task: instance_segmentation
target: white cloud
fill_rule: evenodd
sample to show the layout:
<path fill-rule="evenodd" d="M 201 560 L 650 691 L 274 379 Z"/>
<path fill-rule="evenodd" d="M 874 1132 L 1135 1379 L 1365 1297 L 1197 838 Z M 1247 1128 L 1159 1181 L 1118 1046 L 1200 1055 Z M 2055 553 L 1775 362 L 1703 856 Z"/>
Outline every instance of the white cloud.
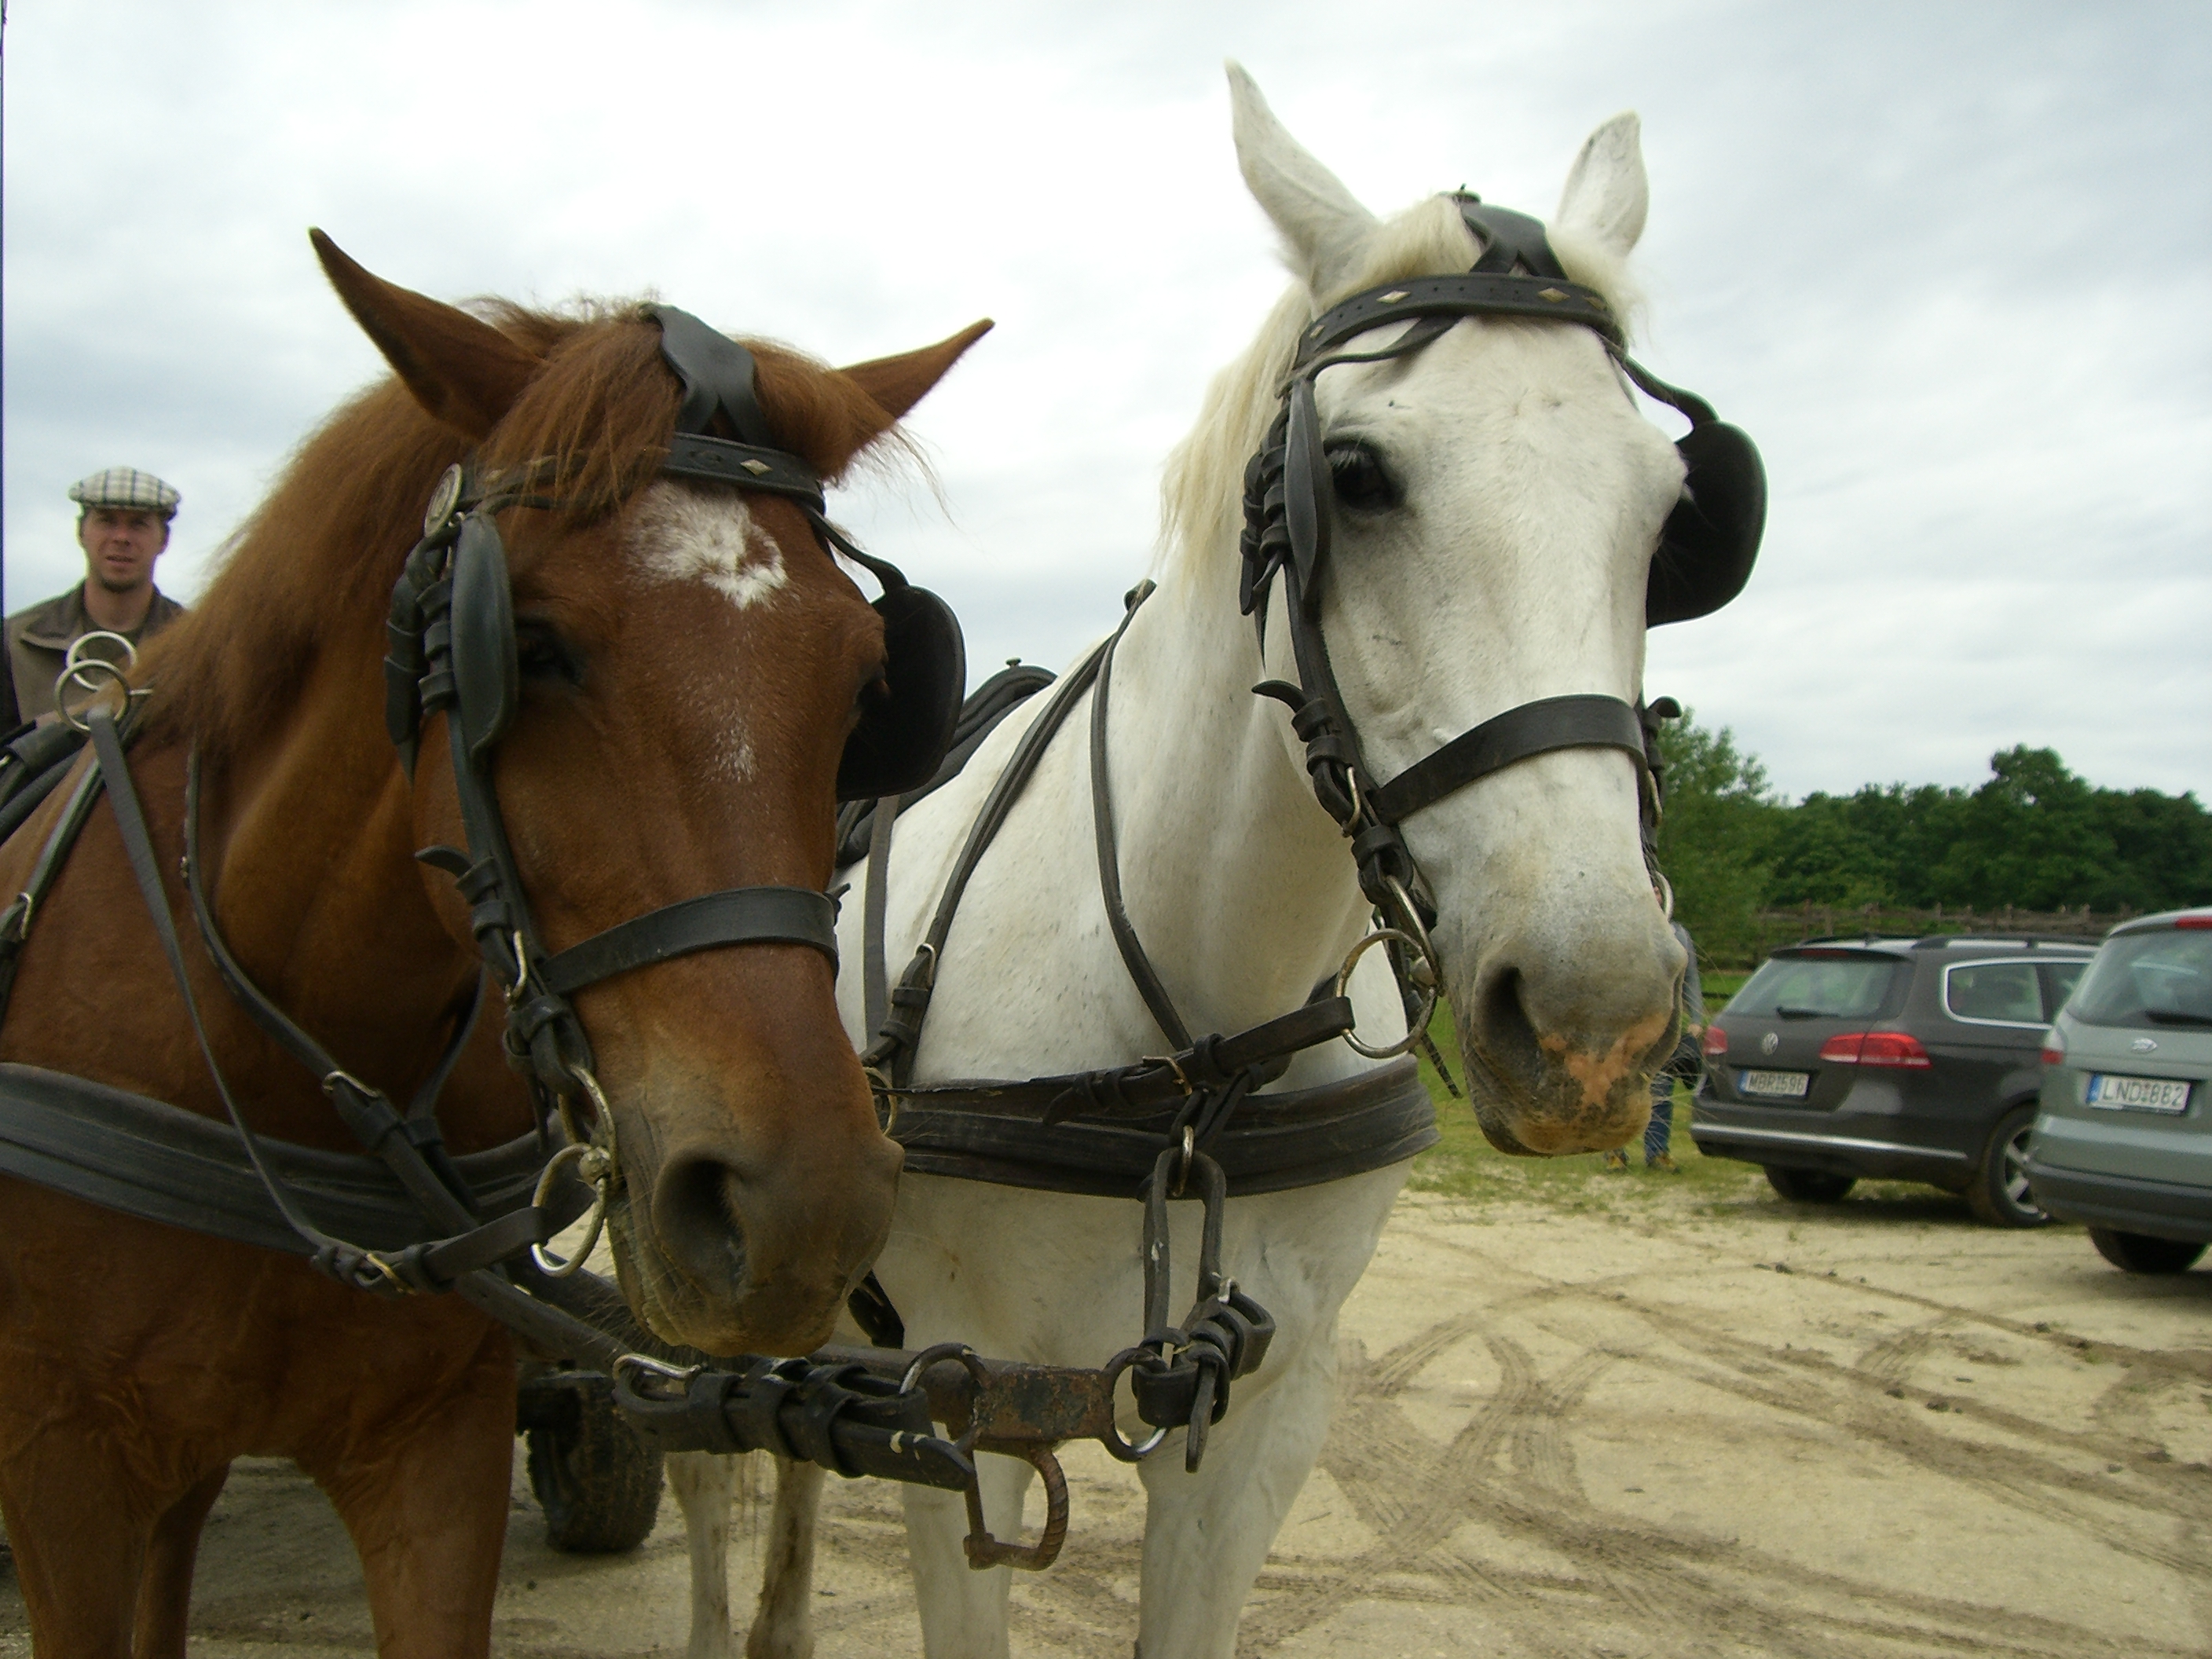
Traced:
<path fill-rule="evenodd" d="M 2193 6 L 1807 9 L 1722 3 L 1584 3 L 1515 12 L 1414 0 L 1349 35 L 1341 8 L 1313 3 L 1065 8 L 541 4 L 160 5 L 18 7 L 9 18 L 5 162 L 7 601 L 16 606 L 63 587 L 79 568 L 64 487 L 106 464 L 150 466 L 186 495 L 165 580 L 186 593 L 301 434 L 380 364 L 320 282 L 302 232 L 317 222 L 380 274 L 444 297 L 490 292 L 541 301 L 650 289 L 718 322 L 850 361 L 915 346 L 988 313 L 1001 325 L 918 411 L 952 516 L 921 489 L 863 483 L 835 509 L 963 611 L 979 672 L 1013 652 L 1055 663 L 1108 626 L 1149 556 L 1159 460 L 1279 287 L 1267 229 L 1235 177 L 1218 61 L 1247 61 L 1286 122 L 1378 210 L 1465 182 L 1493 199 L 1547 213 L 1580 138 L 1620 107 L 1641 108 L 1655 194 L 1641 267 L 1653 299 L 1646 360 L 1748 428 L 1765 450 L 1775 496 L 1762 568 L 1736 607 L 1654 636 L 1650 682 L 1739 732 L 1792 793 L 1899 778 L 1971 783 L 1997 747 L 2047 743 L 2098 782 L 2212 793 L 2212 234 L 2196 161 L 2206 151 L 2212 24 Z"/>

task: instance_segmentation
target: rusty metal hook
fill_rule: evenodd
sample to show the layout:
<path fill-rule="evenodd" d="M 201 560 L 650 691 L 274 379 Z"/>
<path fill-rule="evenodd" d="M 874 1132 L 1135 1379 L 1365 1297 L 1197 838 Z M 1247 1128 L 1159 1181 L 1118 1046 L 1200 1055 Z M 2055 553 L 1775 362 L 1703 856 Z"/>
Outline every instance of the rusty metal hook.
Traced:
<path fill-rule="evenodd" d="M 963 1491 L 970 1530 L 962 1543 L 971 1570 L 984 1571 L 1000 1565 L 1033 1572 L 1048 1568 L 1057 1559 L 1070 1522 L 1066 1480 L 1050 1446 L 1039 1444 L 1022 1447 L 1018 1454 L 1043 1478 L 1047 1503 L 1047 1517 L 1037 1543 L 1030 1546 L 997 1540 L 988 1528 L 983 1517 L 979 1480 L 971 1477 Z"/>

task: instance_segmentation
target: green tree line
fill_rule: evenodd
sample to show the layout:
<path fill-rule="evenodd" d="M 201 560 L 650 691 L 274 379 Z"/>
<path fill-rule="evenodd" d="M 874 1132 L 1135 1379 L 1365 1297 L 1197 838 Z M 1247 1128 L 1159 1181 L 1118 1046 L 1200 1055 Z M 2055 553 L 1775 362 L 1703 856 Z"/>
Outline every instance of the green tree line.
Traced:
<path fill-rule="evenodd" d="M 1793 805 L 1778 796 L 1759 758 L 1742 750 L 1729 728 L 1706 729 L 1687 713 L 1662 731 L 1667 805 L 1658 836 L 1658 861 L 1674 888 L 1677 913 L 1708 951 L 1747 947 L 1758 910 L 1809 904 L 1840 910 L 1861 908 L 2021 909 L 2154 910 L 2212 902 L 2212 815 L 2193 795 L 2098 788 L 2069 771 L 2054 750 L 2019 745 L 1991 757 L 1991 778 L 1977 787 L 1870 784 L 1847 796 L 1816 793 Z"/>

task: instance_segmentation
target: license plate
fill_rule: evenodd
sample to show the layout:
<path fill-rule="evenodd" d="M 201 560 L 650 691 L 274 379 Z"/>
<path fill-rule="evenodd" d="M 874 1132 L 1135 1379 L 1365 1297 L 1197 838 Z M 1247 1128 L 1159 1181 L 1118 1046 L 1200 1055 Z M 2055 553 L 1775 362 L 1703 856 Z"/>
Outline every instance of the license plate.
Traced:
<path fill-rule="evenodd" d="M 1739 1074 L 1738 1088 L 1742 1094 L 1802 1099 L 1809 1089 L 1810 1074 L 1798 1072 L 1760 1070 L 1743 1070 Z"/>
<path fill-rule="evenodd" d="M 2178 1115 L 2186 1109 L 2191 1085 L 2186 1080 L 2159 1079 L 2091 1073 L 2086 1085 L 2085 1104 L 2110 1110 L 2137 1110 Z"/>

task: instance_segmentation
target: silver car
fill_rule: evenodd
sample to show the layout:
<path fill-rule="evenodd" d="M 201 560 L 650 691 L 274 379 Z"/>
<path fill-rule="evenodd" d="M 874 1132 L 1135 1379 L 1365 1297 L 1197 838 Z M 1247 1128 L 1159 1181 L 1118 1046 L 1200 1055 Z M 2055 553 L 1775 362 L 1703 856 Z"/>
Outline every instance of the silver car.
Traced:
<path fill-rule="evenodd" d="M 2194 1266 L 2212 1242 L 2212 907 L 2148 916 L 2114 928 L 2057 1016 L 2046 1042 L 2039 1112 L 2029 1147 L 2027 1175 L 2036 1202 L 2054 1217 L 2085 1223 L 2099 1252 L 2117 1267 L 2137 1273 L 2179 1273 Z"/>

